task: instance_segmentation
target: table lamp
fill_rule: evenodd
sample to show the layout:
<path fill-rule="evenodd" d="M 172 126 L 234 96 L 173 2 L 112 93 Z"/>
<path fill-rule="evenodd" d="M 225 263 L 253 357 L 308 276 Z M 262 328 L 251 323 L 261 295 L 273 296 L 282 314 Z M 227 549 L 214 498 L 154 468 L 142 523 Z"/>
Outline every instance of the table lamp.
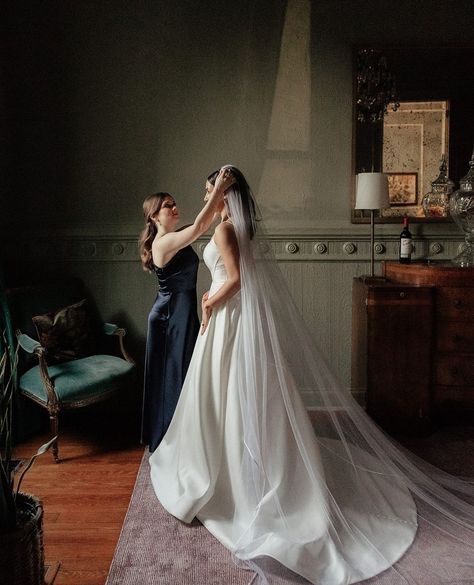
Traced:
<path fill-rule="evenodd" d="M 376 172 L 370 172 L 366 173 L 359 173 L 356 178 L 356 196 L 355 209 L 366 210 L 370 210 L 371 238 L 370 244 L 371 256 L 371 277 L 374 277 L 374 210 L 379 210 L 389 206 L 389 202 L 388 181 L 387 177 L 384 173 Z"/>

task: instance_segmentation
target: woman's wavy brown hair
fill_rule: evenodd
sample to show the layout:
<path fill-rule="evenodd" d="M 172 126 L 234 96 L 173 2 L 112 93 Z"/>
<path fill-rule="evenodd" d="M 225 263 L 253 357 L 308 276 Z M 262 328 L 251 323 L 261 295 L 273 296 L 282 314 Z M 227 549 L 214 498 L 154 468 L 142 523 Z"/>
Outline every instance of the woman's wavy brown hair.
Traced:
<path fill-rule="evenodd" d="M 157 228 L 153 218 L 160 210 L 164 200 L 167 197 L 172 197 L 169 193 L 163 192 L 160 192 L 147 196 L 143 203 L 143 212 L 145 220 L 145 225 L 139 236 L 138 244 L 140 256 L 143 268 L 146 271 L 151 272 L 153 268 L 152 249 L 152 244 L 157 232 Z"/>

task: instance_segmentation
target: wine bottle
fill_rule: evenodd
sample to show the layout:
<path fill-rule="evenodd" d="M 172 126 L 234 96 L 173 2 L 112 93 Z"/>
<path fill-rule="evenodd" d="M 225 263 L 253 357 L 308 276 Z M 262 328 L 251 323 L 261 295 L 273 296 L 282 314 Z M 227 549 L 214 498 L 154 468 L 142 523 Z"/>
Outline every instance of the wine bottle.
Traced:
<path fill-rule="evenodd" d="M 411 262 L 412 246 L 412 236 L 409 230 L 409 219 L 406 215 L 403 220 L 403 228 L 400 234 L 399 262 L 407 264 Z"/>

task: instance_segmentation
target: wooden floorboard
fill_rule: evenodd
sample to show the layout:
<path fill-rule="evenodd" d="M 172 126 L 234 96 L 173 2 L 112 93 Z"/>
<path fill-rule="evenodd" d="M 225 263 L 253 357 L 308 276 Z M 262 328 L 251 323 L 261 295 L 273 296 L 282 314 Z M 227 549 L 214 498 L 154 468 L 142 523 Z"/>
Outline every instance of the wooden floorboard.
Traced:
<path fill-rule="evenodd" d="M 50 453 L 42 455 L 26 475 L 21 490 L 36 495 L 42 500 L 44 509 L 44 539 L 46 564 L 60 563 L 60 568 L 53 585 L 104 585 L 133 489 L 144 448 L 139 444 L 138 417 L 128 412 L 114 412 L 109 402 L 66 414 L 60 421 L 60 464 L 55 464 Z M 19 444 L 15 449 L 15 456 L 19 458 L 30 457 L 50 437 L 46 431 Z"/>

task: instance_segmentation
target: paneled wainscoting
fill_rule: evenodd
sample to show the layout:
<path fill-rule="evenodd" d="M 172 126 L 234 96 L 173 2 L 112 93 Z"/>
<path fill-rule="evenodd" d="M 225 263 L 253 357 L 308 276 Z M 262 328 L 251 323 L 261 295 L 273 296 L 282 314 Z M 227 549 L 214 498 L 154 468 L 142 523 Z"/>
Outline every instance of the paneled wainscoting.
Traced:
<path fill-rule="evenodd" d="M 49 231 L 50 235 L 30 235 L 18 245 L 18 236 L 10 239 L 4 235 L 1 243 L 7 262 L 7 277 L 10 285 L 34 280 L 72 275 L 82 278 L 94 299 L 104 320 L 118 323 L 126 327 L 128 332 L 128 345 L 139 363 L 142 359 L 148 312 L 155 295 L 155 278 L 143 272 L 138 257 L 136 236 L 131 230 L 125 235 L 118 235 L 114 229 L 109 236 L 104 234 L 70 235 Z M 350 388 L 351 324 L 351 290 L 353 277 L 369 273 L 370 267 L 370 246 L 368 225 L 360 225 L 328 230 L 317 229 L 311 234 L 274 234 L 267 237 L 289 286 L 290 291 L 321 351 L 329 361 L 344 387 Z M 424 226 L 414 231 L 414 259 L 448 260 L 456 255 L 463 239 L 451 225 L 442 228 L 444 233 L 415 236 Z M 398 226 L 378 226 L 375 244 L 376 274 L 380 272 L 379 261 L 398 258 Z M 207 271 L 203 265 L 199 273 L 198 294 L 204 292 L 210 280 Z M 193 245 L 200 256 L 208 238 L 202 238 Z M 442 226 L 431 226 L 431 232 Z"/>

